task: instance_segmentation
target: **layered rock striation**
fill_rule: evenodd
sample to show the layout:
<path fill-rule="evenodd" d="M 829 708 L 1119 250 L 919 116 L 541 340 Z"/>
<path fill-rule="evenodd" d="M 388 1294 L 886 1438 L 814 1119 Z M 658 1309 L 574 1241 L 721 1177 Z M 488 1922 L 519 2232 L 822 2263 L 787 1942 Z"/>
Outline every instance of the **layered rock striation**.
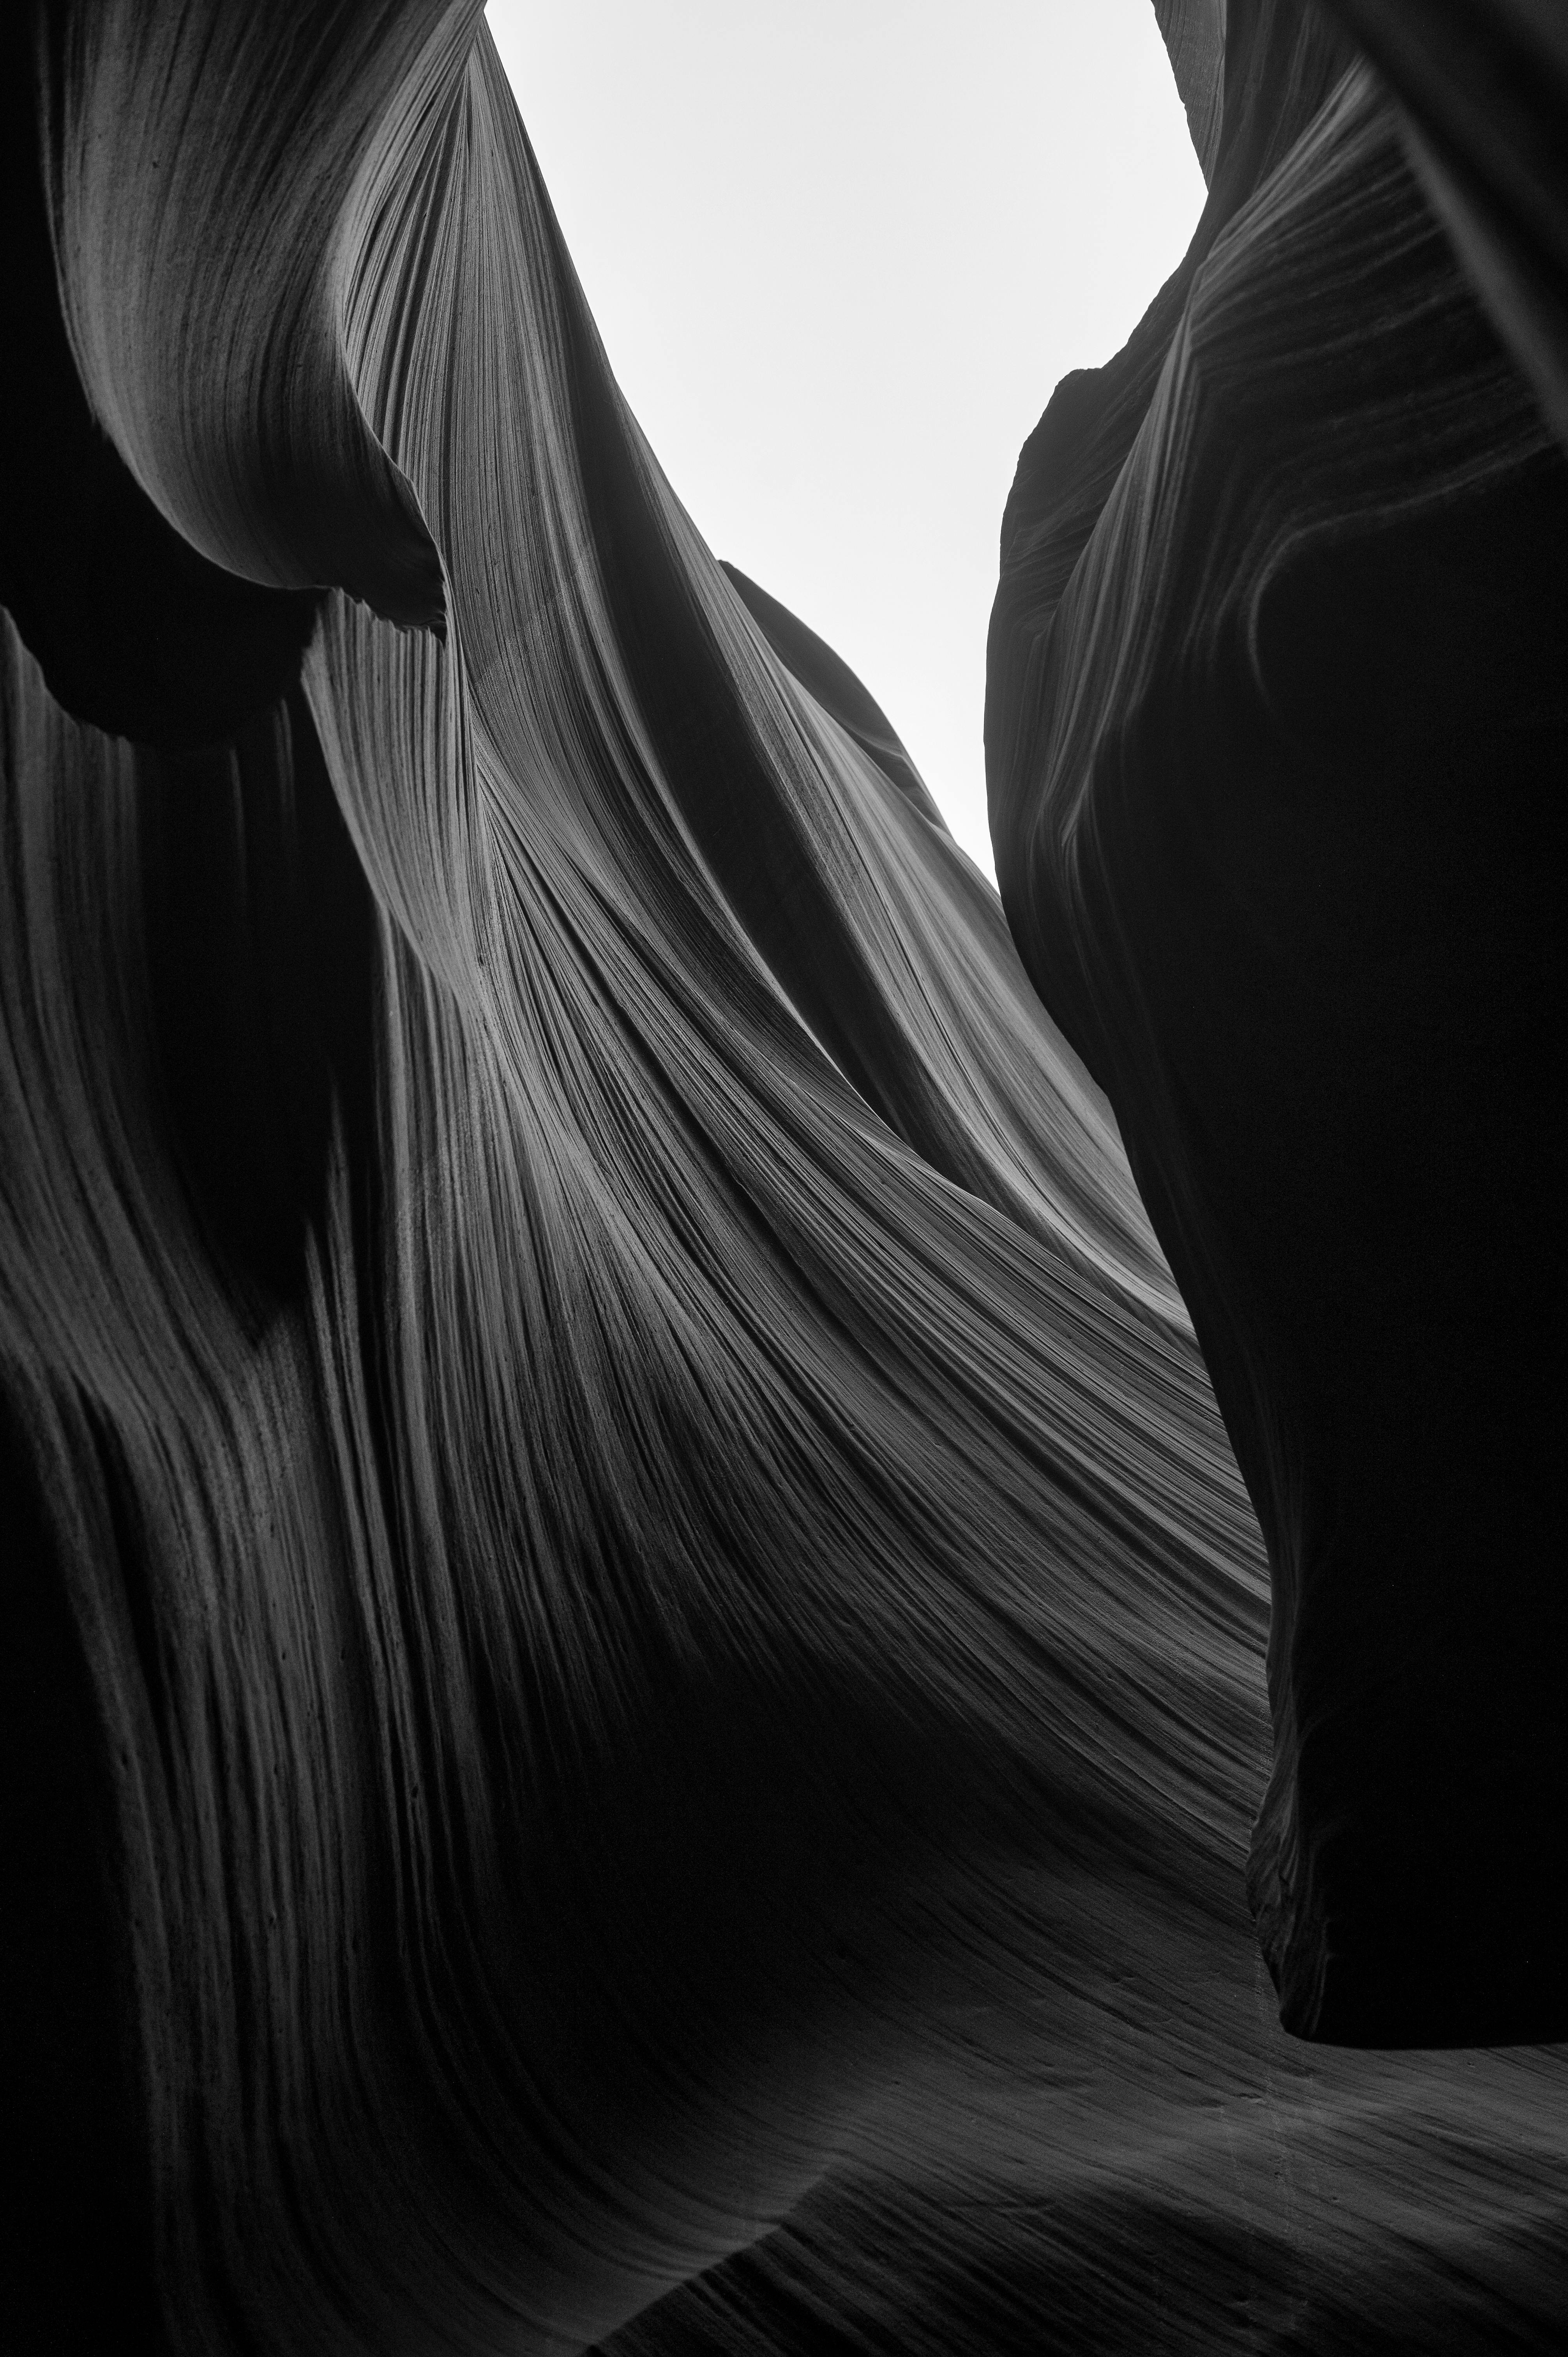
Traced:
<path fill-rule="evenodd" d="M 1562 184 L 1541 139 L 1563 116 L 1562 44 L 1540 10 L 1439 11 L 1346 7 L 1410 91 L 1406 115 L 1327 13 L 1268 5 L 1231 8 L 1219 64 L 1179 10 L 1166 26 L 1178 71 L 1214 77 L 1187 104 L 1209 127 L 1209 200 L 1189 254 L 1119 359 L 1061 385 L 1021 458 L 1004 526 L 989 673 L 988 767 L 1002 894 L 1032 978 L 1115 1107 L 1142 1193 L 1189 1307 L 1270 1550 L 1275 1766 L 1252 1848 L 1251 1897 L 1287 2024 L 1303 2035 L 1386 2044 L 1560 2036 L 1568 2030 L 1568 1721 L 1558 1673 L 1568 1629 L 1559 1527 L 1563 1467 L 1563 773 L 1568 756 L 1568 480 L 1549 380 Z M 1539 135 L 1509 156 L 1510 92 Z M 1519 266 L 1499 275 L 1485 258 L 1500 239 Z M 1512 50 L 1534 25 L 1534 76 Z"/>
<path fill-rule="evenodd" d="M 19 2351 L 441 2352 L 1018 2348 L 1192 2348 L 1549 2345 L 1562 2329 L 1562 2057 L 1311 2057 L 1282 2037 L 1258 1985 L 1242 1892 L 1248 1828 L 1266 1770 L 1266 1556 L 1196 1339 L 1087 1055 L 1118 1092 L 1158 1225 L 1171 1227 L 1138 1101 L 1092 1020 L 1082 957 L 1038 952 L 1046 901 L 1008 890 L 1047 1015 L 992 892 L 953 845 L 887 716 L 809 629 L 703 547 L 618 395 L 476 7 L 60 0 L 6 20 L 9 298 L 31 366 L 9 372 L 0 552 L 0 1446 L 15 1590 L 3 1678 L 5 2129 L 20 2188 L 0 2276 L 0 2341 Z M 1254 178 L 1313 121 L 1377 157 L 1400 271 L 1432 244 L 1370 88 L 1311 36 L 1251 113 Z M 1053 413 L 1093 443 L 1060 583 L 1087 577 L 1187 298 L 1178 286 L 1121 364 Z M 1490 473 L 1548 526 L 1553 477 L 1511 364 L 1472 322 L 1452 339 L 1519 445 Z M 1171 1232 L 1257 1493 L 1227 1340 Z M 1439 402 L 1426 433 L 1471 506 L 1465 404 Z M 1529 637 L 1487 621 L 1494 652 L 1533 678 Z M 1144 594 L 1135 551 L 1101 602 Z"/>

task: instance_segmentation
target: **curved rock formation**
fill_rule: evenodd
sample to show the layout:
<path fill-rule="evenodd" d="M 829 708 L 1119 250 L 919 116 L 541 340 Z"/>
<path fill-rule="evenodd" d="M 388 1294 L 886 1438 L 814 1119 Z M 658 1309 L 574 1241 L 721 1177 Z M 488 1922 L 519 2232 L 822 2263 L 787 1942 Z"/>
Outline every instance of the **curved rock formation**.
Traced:
<path fill-rule="evenodd" d="M 1282 2 L 1230 10 L 1208 208 L 1187 259 L 1117 361 L 1063 383 L 1019 461 L 991 640 L 988 748 L 998 875 L 1014 931 L 1042 996 L 1114 1103 L 1143 1195 L 1188 1304 L 1270 1547 L 1275 1767 L 1253 1849 L 1252 1899 L 1288 2025 L 1305 2035 L 1391 2045 L 1568 2033 L 1568 1721 L 1558 1672 L 1568 1631 L 1561 1554 L 1563 765 L 1568 757 L 1568 472 L 1543 413 L 1424 196 L 1390 98 L 1326 16 Z M 1425 11 L 1348 6 L 1415 75 L 1415 92 L 1476 186 L 1502 148 L 1484 83 L 1450 116 L 1462 7 L 1429 52 Z M 1549 174 L 1535 187 L 1542 222 L 1563 194 Z"/>
<path fill-rule="evenodd" d="M 1259 1995 L 1241 1893 L 1247 1828 L 1265 1768 L 1263 1552 L 1196 1343 L 1099 1089 L 1029 986 L 994 897 L 949 840 L 886 716 L 821 640 L 702 547 L 615 389 L 491 47 L 471 7 L 61 2 L 7 31 L 19 233 L 6 264 L 38 342 L 32 389 L 5 391 L 29 465 L 6 484 L 0 670 L 0 1439 L 16 1587 L 3 1692 L 5 2122 L 20 2183 L 0 2277 L 5 2347 L 241 2352 L 548 2351 L 932 2347 L 1128 2349 L 1548 2345 L 1563 2330 L 1561 2057 L 1313 2058 L 1287 2046 Z"/>
<path fill-rule="evenodd" d="M 1405 107 L 1404 133 L 1415 167 L 1479 294 L 1537 393 L 1561 440 L 1568 444 L 1568 149 L 1563 127 L 1568 117 L 1568 18 L 1542 0 L 1449 0 L 1417 10 L 1402 0 L 1333 0 L 1337 12 L 1378 64 Z"/>

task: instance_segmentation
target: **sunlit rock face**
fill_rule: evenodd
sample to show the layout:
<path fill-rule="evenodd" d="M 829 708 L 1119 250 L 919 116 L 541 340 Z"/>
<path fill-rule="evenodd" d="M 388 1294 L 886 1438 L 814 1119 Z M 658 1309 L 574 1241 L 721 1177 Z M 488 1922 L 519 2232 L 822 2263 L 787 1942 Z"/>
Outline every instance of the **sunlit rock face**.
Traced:
<path fill-rule="evenodd" d="M 1113 1102 L 1143 1196 L 1188 1305 L 1270 1549 L 1274 1768 L 1253 1841 L 1250 1892 L 1287 2026 L 1309 2037 L 1391 2045 L 1568 2034 L 1568 1587 L 1563 1578 L 1563 776 L 1568 775 L 1568 469 L 1552 431 L 1552 304 L 1563 298 L 1563 41 L 1539 11 L 1437 10 L 1350 5 L 1342 11 L 1410 81 L 1404 113 L 1328 15 L 1283 5 L 1230 7 L 1219 92 L 1187 90 L 1189 117 L 1213 122 L 1209 200 L 1191 252 L 1118 361 L 1063 382 L 1023 455 L 1006 518 L 991 648 L 987 751 L 999 877 L 1014 932 L 1045 1001 Z M 1176 9 L 1166 27 L 1178 72 L 1212 57 Z M 1517 51 L 1537 16 L 1530 72 Z"/>
<path fill-rule="evenodd" d="M 889 718 L 809 628 L 705 551 L 619 399 L 476 8 L 82 0 L 5 19 L 12 348 L 0 528 L 0 1476 L 11 1587 L 1 1670 L 3 2349 L 295 2357 L 333 2352 L 954 2351 L 1549 2348 L 1566 2330 L 1562 2056 L 1324 2056 L 1280 2034 L 1244 1907 L 1247 1836 L 1267 1769 L 1265 1552 L 1195 1339 L 1101 1090 L 1030 985 L 995 897 L 952 845 Z"/>

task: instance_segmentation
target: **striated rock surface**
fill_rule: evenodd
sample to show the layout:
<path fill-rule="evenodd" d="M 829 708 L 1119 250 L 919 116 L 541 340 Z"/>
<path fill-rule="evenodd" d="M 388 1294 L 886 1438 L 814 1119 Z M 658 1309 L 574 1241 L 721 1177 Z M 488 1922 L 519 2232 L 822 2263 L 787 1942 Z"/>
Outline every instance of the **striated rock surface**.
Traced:
<path fill-rule="evenodd" d="M 1530 380 L 1561 440 L 1568 444 L 1568 16 L 1550 0 L 1444 0 L 1417 9 L 1406 0 L 1335 0 L 1336 10 L 1375 60 L 1402 103 L 1406 143 L 1424 188 L 1468 270 L 1473 285 Z"/>
<path fill-rule="evenodd" d="M 1219 115 L 1208 206 L 1189 255 L 1117 361 L 1062 384 L 1023 454 L 1007 513 L 991 645 L 988 767 L 1001 891 L 1032 978 L 1115 1106 L 1141 1190 L 1189 1307 L 1270 1549 L 1274 1769 L 1252 1848 L 1251 1898 L 1287 2025 L 1305 2036 L 1391 2045 L 1568 2034 L 1568 1591 L 1562 1577 L 1564 769 L 1568 761 L 1568 470 L 1552 432 L 1545 289 L 1563 183 L 1536 145 L 1506 157 L 1510 89 L 1563 135 L 1563 81 L 1523 77 L 1511 38 L 1563 62 L 1553 11 L 1345 7 L 1410 84 L 1407 119 L 1328 16 L 1282 2 L 1230 8 L 1220 96 L 1187 101 Z M 1432 144 L 1465 209 L 1455 244 L 1407 152 Z M 1480 220 L 1520 261 L 1499 285 L 1473 231 Z M 1172 11 L 1172 53 L 1190 74 L 1189 11 Z"/>
<path fill-rule="evenodd" d="M 13 1603 L 4 1663 L 0 2064 L 14 2184 L 0 2265 L 0 2345 L 25 2352 L 670 2351 L 1552 2348 L 1564 2332 L 1563 2057 L 1312 2054 L 1279 2032 L 1242 1900 L 1247 1831 L 1267 1769 L 1265 1555 L 1197 1345 L 1099 1086 L 1033 991 L 994 897 L 950 841 L 886 716 L 806 626 L 706 553 L 624 408 L 583 302 L 493 50 L 473 7 L 80 0 L 6 21 L 11 295 L 36 363 L 3 387 L 15 466 L 0 490 L 0 1450 Z M 1158 323 L 1079 412 L 1114 484 L 1164 355 Z M 1311 44 L 1285 79 L 1315 105 Z"/>

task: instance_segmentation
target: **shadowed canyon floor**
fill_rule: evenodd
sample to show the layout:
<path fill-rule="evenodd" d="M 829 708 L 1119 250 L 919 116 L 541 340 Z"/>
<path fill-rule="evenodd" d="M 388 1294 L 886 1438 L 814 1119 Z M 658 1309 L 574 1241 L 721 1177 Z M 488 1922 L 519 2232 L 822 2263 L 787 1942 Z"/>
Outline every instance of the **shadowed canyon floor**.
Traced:
<path fill-rule="evenodd" d="M 0 2344 L 22 2352 L 277 2352 L 1558 2350 L 1568 2336 L 1568 2053 L 1417 2044 L 1561 2027 L 1559 1711 L 1534 1489 L 1496 1536 L 1513 1467 L 1463 1446 L 1520 1414 L 1498 1356 L 1539 1322 L 1551 1127 L 1519 1117 L 1521 1070 L 1547 1076 L 1560 969 L 1523 970 L 1557 886 L 1540 782 L 1556 754 L 1561 463 L 1507 308 L 1481 301 L 1431 213 L 1391 103 L 1328 21 L 1283 6 L 1160 9 L 1212 192 L 1194 256 L 1110 369 L 1060 389 L 1019 467 L 993 643 L 992 760 L 1004 907 L 952 844 L 888 716 L 808 627 L 703 546 L 617 392 L 477 6 L 102 0 L 18 11 L 5 30 L 11 314 L 36 367 L 8 378 L 0 575 L 0 1446 L 16 1600 L 3 1676 L 5 2123 L 23 2186 L 0 2270 Z M 1523 1663 L 1500 1763 L 1455 1829 L 1444 1919 L 1429 1753 L 1470 1590 L 1446 1570 L 1390 1738 L 1301 1772 L 1303 1731 L 1387 1694 L 1414 1562 L 1486 1524 L 1509 1585 L 1443 1792 L 1486 1758 L 1499 1664 Z M 1322 1572 L 1320 1491 L 1359 1427 L 1307 1415 L 1321 1363 L 1387 1394 L 1459 1353 L 1483 1403 L 1466 1420 L 1402 1405 L 1379 1426 L 1398 1490 L 1343 1475 L 1343 1512 L 1397 1545 L 1359 1621 Z M 1478 1229 L 1439 1351 L 1405 1261 L 1475 1215 L 1478 1146 L 1434 1209 L 1421 1178 L 1466 1085 L 1510 1157 L 1514 1210 Z M 1199 725 L 1245 735 L 1205 808 L 1223 835 L 1241 773 L 1306 808 L 1204 861 L 1120 745 L 1153 728 L 1180 786 Z M 1282 466 L 1297 503 L 1253 617 L 1263 713 L 1232 684 L 1233 577 L 1276 528 Z M 1299 1006 L 1235 958 L 1213 874 L 1252 877 L 1258 928 L 1315 975 Z M 1429 983 L 1437 926 L 1511 1040 L 1498 1076 Z M 1353 1231 L 1368 1124 L 1420 1159 L 1385 1230 Z M 1351 2050 L 1287 2036 L 1247 1907 L 1249 1843 L 1268 1785 L 1251 1885 L 1288 2018 L 1408 2050 Z M 1391 1811 L 1413 1846 L 1369 1916 L 1365 1843 Z M 1443 826 L 1398 923 L 1405 845 L 1423 808 Z M 1333 769 L 1315 801 L 1266 730 Z M 1456 865 L 1478 877 L 1476 922 L 1449 922 Z M 1349 1039 L 1337 1128 L 1320 1073 Z M 1451 591 L 1482 652 L 1443 635 Z M 1320 405 L 1288 441 L 1309 360 Z M 1377 1091 L 1419 1049 L 1423 1088 Z"/>

